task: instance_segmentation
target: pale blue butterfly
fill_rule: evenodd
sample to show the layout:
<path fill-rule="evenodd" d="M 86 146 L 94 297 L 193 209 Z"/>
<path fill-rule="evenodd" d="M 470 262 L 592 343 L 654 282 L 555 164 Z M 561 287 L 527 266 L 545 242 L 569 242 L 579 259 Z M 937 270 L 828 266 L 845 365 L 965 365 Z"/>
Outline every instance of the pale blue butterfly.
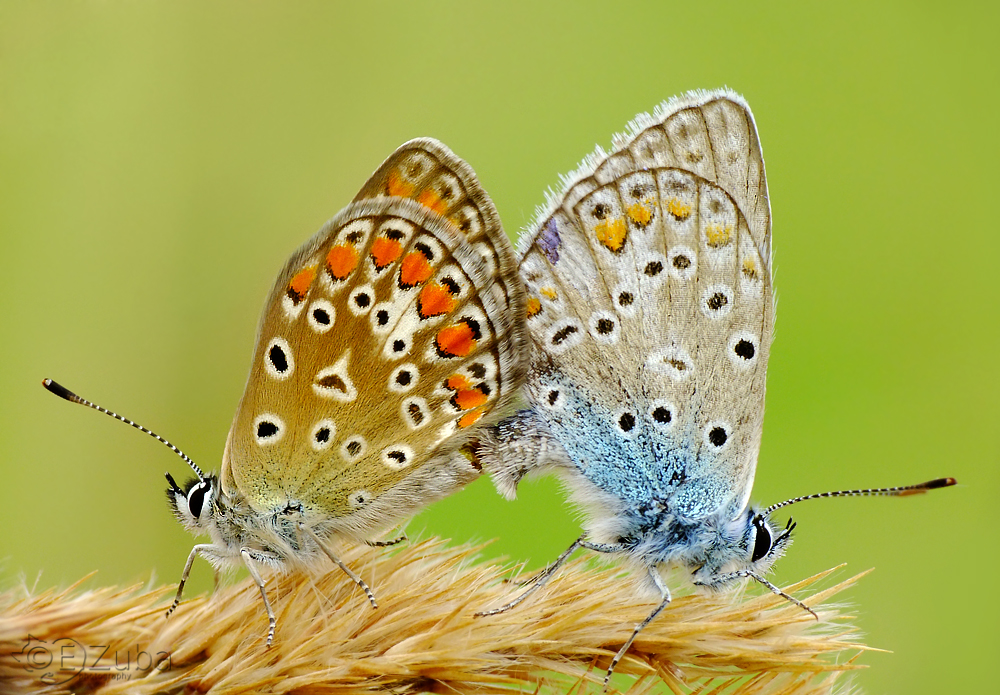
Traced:
<path fill-rule="evenodd" d="M 503 421 L 479 443 L 478 456 L 504 496 L 512 498 L 523 475 L 549 468 L 561 472 L 578 504 L 588 512 L 586 533 L 537 578 L 533 587 L 506 606 L 480 615 L 511 609 L 542 584 L 578 548 L 622 555 L 647 572 L 662 600 L 612 659 L 608 677 L 638 634 L 671 600 L 659 570 L 669 567 L 687 567 L 693 584 L 718 589 L 749 577 L 807 610 L 813 611 L 762 577 L 791 541 L 792 521 L 776 532 L 768 517 L 777 508 L 808 498 L 853 495 L 906 495 L 955 484 L 950 478 L 904 487 L 833 492 L 797 498 L 759 510 L 748 503 L 762 436 L 766 368 L 775 316 L 771 266 L 771 219 L 762 154 L 753 117 L 744 99 L 729 90 L 689 93 L 635 119 L 608 154 L 598 147 L 550 198 L 521 243 L 519 273 L 528 293 L 528 326 L 533 350 L 526 392 L 531 407 Z"/>

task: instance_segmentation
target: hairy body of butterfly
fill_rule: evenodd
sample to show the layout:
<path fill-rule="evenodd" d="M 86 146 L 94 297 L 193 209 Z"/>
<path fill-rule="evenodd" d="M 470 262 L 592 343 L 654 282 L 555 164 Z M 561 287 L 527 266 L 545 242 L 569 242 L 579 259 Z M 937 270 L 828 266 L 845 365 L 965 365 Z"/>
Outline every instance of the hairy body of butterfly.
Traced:
<path fill-rule="evenodd" d="M 329 541 L 343 538 L 384 546 L 373 538 L 423 506 L 462 487 L 480 474 L 480 467 L 461 447 L 516 391 L 523 380 L 525 359 L 524 299 L 511 248 L 492 202 L 468 165 L 435 139 L 419 139 L 404 144 L 376 171 L 355 199 L 288 259 L 265 303 L 248 381 L 228 437 L 220 475 L 207 475 L 173 445 L 133 422 L 82 399 L 49 379 L 44 386 L 61 397 L 99 409 L 160 439 L 188 462 L 197 476 L 182 487 L 168 474 L 167 496 L 177 518 L 191 533 L 209 535 L 210 542 L 194 546 L 188 558 L 171 611 L 177 606 L 195 558 L 201 555 L 217 568 L 244 564 L 258 585 L 269 618 L 268 645 L 277 627 L 259 568 L 312 568 L 329 557 L 365 591 L 373 607 L 376 599 L 367 585 L 334 555 Z"/>
<path fill-rule="evenodd" d="M 762 435 L 766 369 L 775 314 L 771 266 L 771 220 L 762 154 L 753 117 L 743 98 L 727 90 L 691 93 L 663 104 L 653 115 L 639 115 L 609 153 L 598 148 L 547 202 L 521 242 L 519 274 L 526 287 L 531 356 L 525 392 L 530 406 L 485 433 L 475 451 L 502 494 L 512 499 L 522 476 L 547 469 L 558 471 L 586 515 L 585 533 L 514 602 L 484 615 L 510 609 L 538 587 L 579 547 L 621 555 L 645 571 L 662 601 L 612 660 L 608 676 L 636 636 L 671 600 L 659 570 L 675 565 L 689 569 L 692 583 L 716 590 L 749 576 L 806 609 L 762 577 L 789 544 L 793 523 L 776 532 L 767 519 L 771 509 L 758 510 L 748 503 Z M 953 483 L 950 479 L 917 486 L 864 492 L 879 494 L 907 494 Z"/>

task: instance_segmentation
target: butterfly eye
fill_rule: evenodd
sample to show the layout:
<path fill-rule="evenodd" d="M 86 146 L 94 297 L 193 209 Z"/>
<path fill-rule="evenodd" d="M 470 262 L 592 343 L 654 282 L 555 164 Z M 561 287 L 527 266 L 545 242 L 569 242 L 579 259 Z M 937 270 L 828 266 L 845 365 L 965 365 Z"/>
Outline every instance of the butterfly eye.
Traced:
<path fill-rule="evenodd" d="M 207 481 L 199 483 L 192 488 L 188 495 L 187 501 L 189 510 L 192 516 L 196 519 L 200 517 L 206 497 L 211 490 L 211 484 Z"/>
<path fill-rule="evenodd" d="M 770 532 L 762 518 L 754 518 L 754 525 L 756 530 L 754 547 L 751 559 L 752 562 L 756 562 L 767 555 L 772 546 L 772 538 Z"/>

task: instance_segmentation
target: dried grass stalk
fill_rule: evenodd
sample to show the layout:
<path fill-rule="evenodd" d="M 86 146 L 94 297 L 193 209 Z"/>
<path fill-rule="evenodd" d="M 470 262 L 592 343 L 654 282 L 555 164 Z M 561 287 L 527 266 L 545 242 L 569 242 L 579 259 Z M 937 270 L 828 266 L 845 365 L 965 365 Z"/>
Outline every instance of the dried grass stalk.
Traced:
<path fill-rule="evenodd" d="M 336 569 L 313 578 L 296 573 L 269 578 L 268 591 L 279 621 L 274 647 L 265 649 L 266 619 L 256 586 L 248 580 L 184 602 L 169 620 L 163 612 L 176 587 L 81 590 L 79 586 L 33 594 L 25 588 L 0 595 L 0 690 L 5 692 L 90 693 L 271 692 L 276 693 L 477 692 L 600 690 L 601 669 L 654 604 L 639 598 L 628 577 L 613 569 L 596 569 L 582 560 L 567 565 L 544 589 L 515 610 L 487 618 L 473 618 L 475 611 L 503 604 L 517 589 L 500 581 L 505 569 L 474 560 L 478 548 L 445 546 L 440 540 L 426 540 L 395 552 L 359 547 L 344 549 L 342 557 L 375 587 L 381 607 L 373 611 L 358 588 Z M 864 648 L 837 608 L 823 602 L 857 581 L 858 576 L 807 596 L 802 590 L 830 575 L 832 569 L 787 588 L 819 611 L 822 622 L 770 593 L 739 600 L 730 595 L 682 595 L 642 633 L 617 672 L 639 676 L 632 689 L 705 694 L 830 693 L 856 665 L 853 658 Z"/>

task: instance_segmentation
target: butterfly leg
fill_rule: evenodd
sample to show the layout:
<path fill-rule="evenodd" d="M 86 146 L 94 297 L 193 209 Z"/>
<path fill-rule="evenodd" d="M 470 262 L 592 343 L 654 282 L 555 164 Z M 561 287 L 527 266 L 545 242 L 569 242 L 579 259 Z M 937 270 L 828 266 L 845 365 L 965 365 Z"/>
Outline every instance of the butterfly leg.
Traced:
<path fill-rule="evenodd" d="M 269 621 L 269 626 L 266 644 L 269 648 L 272 644 L 276 627 L 276 620 L 275 615 L 266 594 L 265 583 L 255 565 L 254 562 L 267 562 L 273 559 L 271 555 L 265 555 L 244 546 L 241 550 L 241 555 L 244 563 L 259 589 Z"/>
<path fill-rule="evenodd" d="M 773 593 L 798 606 L 813 616 L 816 620 L 820 619 L 817 613 L 807 605 L 785 592 L 769 581 L 757 574 L 749 570 L 744 570 L 720 576 L 713 580 L 710 584 L 705 582 L 694 582 L 698 585 L 705 586 L 717 586 L 722 585 L 732 580 L 742 578 L 749 578 L 753 579 L 767 588 Z"/>
<path fill-rule="evenodd" d="M 373 608 L 378 608 L 374 594 L 367 584 L 346 565 L 340 559 L 336 557 L 328 547 L 312 529 L 306 526 L 302 521 L 297 522 L 298 531 L 307 533 L 328 558 L 332 561 L 362 589 L 366 595 Z"/>
<path fill-rule="evenodd" d="M 166 613 L 166 617 L 169 617 L 178 606 L 181 599 L 184 587 L 189 576 L 195 559 L 201 553 L 214 548 L 213 544 L 198 544 L 193 547 L 186 562 L 178 587 L 175 597 L 170 607 Z"/>
<path fill-rule="evenodd" d="M 662 599 L 660 604 L 640 623 L 636 626 L 632 634 L 612 659 L 607 671 L 604 681 L 604 691 L 607 691 L 610 678 L 619 662 L 634 642 L 641 631 L 664 610 L 671 601 L 671 596 L 658 571 L 654 568 L 649 568 L 649 575 L 660 592 Z"/>
<path fill-rule="evenodd" d="M 512 601 L 498 608 L 475 613 L 475 617 L 484 617 L 498 614 L 514 608 L 547 583 L 547 582 L 578 548 L 583 546 L 585 534 L 573 542 L 569 548 L 565 551 L 552 563 L 541 572 L 528 580 L 535 583 Z"/>

